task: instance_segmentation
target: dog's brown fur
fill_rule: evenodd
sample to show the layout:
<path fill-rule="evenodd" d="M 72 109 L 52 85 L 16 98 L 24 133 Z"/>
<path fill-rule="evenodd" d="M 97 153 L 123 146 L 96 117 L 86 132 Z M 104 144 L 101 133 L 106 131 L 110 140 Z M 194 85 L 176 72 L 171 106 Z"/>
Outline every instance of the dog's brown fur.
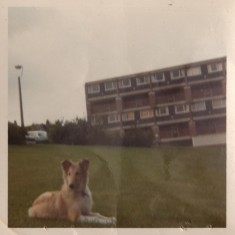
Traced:
<path fill-rule="evenodd" d="M 89 160 L 84 159 L 79 162 L 75 163 L 71 161 L 65 160 L 61 162 L 63 174 L 64 183 L 60 191 L 46 192 L 40 195 L 33 203 L 32 207 L 30 207 L 28 211 L 29 217 L 44 218 L 67 219 L 73 222 L 77 222 L 80 215 L 90 215 L 94 214 L 91 211 L 93 201 L 92 200 L 92 196 L 88 186 L 88 176 Z"/>

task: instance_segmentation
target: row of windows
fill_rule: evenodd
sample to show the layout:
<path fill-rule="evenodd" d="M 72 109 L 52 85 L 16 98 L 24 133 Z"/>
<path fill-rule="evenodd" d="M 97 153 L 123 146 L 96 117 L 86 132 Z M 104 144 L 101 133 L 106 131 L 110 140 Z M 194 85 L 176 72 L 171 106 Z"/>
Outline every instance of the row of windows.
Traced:
<path fill-rule="evenodd" d="M 192 104 L 191 105 L 191 110 L 192 112 L 205 111 L 206 109 L 206 105 L 205 101 L 199 101 L 201 102 L 196 102 Z M 214 109 L 218 109 L 225 108 L 226 106 L 226 100 L 224 99 L 217 99 L 212 101 L 212 108 Z M 179 105 L 175 105 L 175 112 L 176 114 L 185 113 L 189 112 L 189 105 L 187 104 L 177 104 Z M 169 110 L 167 106 L 159 108 L 158 109 L 158 116 L 164 116 L 169 115 Z"/>
<path fill-rule="evenodd" d="M 191 105 L 191 108 L 192 112 L 205 111 L 206 109 L 206 105 L 204 101 L 200 102 L 197 102 Z M 180 104 L 174 106 L 175 112 L 176 114 L 180 114 L 189 112 L 189 105 L 187 104 Z M 212 101 L 212 105 L 213 109 L 217 109 L 226 107 L 226 103 L 225 99 L 218 99 Z M 169 108 L 167 107 L 160 107 L 155 110 L 156 117 L 157 116 L 168 116 L 169 114 Z M 154 113 L 153 110 L 144 110 L 140 111 L 140 118 L 143 119 L 150 118 L 154 117 Z M 135 117 L 134 112 L 126 112 L 121 115 L 122 121 L 130 121 L 135 120 Z M 111 123 L 119 122 L 120 120 L 120 115 L 118 114 L 112 114 L 108 115 L 108 122 Z"/>
<path fill-rule="evenodd" d="M 156 73 L 139 77 L 136 78 L 136 82 L 137 86 L 145 85 L 150 83 L 150 79 L 152 83 L 157 83 L 166 81 L 165 80 L 165 76 L 163 72 L 159 73 Z M 172 80 L 180 79 L 184 77 L 185 77 L 185 70 L 183 69 L 176 69 L 172 71 L 171 70 L 170 75 Z M 222 63 L 213 63 L 207 65 L 209 74 L 210 73 L 214 73 L 215 72 L 221 71 L 223 70 Z M 203 74 L 202 73 L 201 68 L 200 66 L 197 66 L 187 69 L 187 76 L 195 76 Z M 104 83 L 106 92 L 107 91 L 116 90 L 117 88 L 117 82 L 115 81 L 109 81 Z M 126 88 L 131 87 L 131 79 L 123 79 L 118 81 L 119 88 Z M 99 93 L 100 91 L 100 86 L 97 82 L 97 84 L 93 84 L 88 86 L 88 93 Z"/>

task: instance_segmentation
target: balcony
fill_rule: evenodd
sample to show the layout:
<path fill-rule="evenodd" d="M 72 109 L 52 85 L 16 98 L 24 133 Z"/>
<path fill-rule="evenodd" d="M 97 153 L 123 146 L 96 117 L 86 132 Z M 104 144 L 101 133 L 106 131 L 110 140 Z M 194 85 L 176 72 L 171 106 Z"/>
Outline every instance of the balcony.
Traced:
<path fill-rule="evenodd" d="M 146 95 L 139 96 L 125 97 L 123 100 L 123 109 L 129 109 L 142 107 L 147 106 L 149 106 L 149 99 L 148 94 L 144 94 Z"/>
<path fill-rule="evenodd" d="M 100 113 L 111 112 L 116 110 L 116 105 L 115 101 L 110 101 L 112 102 L 101 102 L 103 103 L 94 102 L 91 106 L 91 113 L 94 114 Z"/>
<path fill-rule="evenodd" d="M 173 90 L 169 92 L 168 90 L 168 92 L 164 91 L 166 92 L 157 93 L 155 97 L 155 101 L 157 105 L 162 104 L 175 102 L 184 101 L 185 99 L 185 97 L 184 90 L 180 89 L 182 90 Z"/>
<path fill-rule="evenodd" d="M 172 138 L 176 138 L 190 136 L 190 132 L 189 130 L 188 123 L 179 123 L 181 124 L 173 125 L 166 125 L 160 126 L 160 137 L 161 139 Z"/>
<path fill-rule="evenodd" d="M 198 121 L 196 123 L 197 135 L 204 135 L 209 134 L 222 133 L 226 132 L 226 119 L 224 118 L 219 118 L 217 119 L 206 120 Z"/>
<path fill-rule="evenodd" d="M 202 89 L 192 90 L 192 98 L 195 99 L 199 99 L 205 97 L 210 97 L 223 95 L 222 88 L 223 87 L 217 87 L 219 88 L 207 89 Z"/>
<path fill-rule="evenodd" d="M 215 84 L 205 85 L 197 86 L 193 86 L 191 89 L 192 95 L 192 99 L 198 99 L 206 97 L 219 96 L 223 95 L 223 88 L 221 84 L 222 83 L 213 83 Z"/>

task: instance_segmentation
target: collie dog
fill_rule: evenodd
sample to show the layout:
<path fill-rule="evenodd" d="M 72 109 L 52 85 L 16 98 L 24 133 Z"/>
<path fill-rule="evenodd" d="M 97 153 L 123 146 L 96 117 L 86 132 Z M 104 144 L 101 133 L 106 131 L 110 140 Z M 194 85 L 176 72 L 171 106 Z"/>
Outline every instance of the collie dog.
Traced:
<path fill-rule="evenodd" d="M 92 212 L 92 207 L 93 201 L 91 192 L 88 186 L 88 176 L 89 160 L 83 159 L 77 163 L 67 160 L 61 162 L 62 169 L 64 182 L 60 191 L 46 192 L 37 197 L 28 211 L 29 217 L 34 218 L 44 218 L 63 219 L 67 219 L 74 223 L 78 221 L 82 223 L 91 223 L 112 224 L 116 223 L 116 217 L 107 217 L 103 216 L 98 213 Z"/>

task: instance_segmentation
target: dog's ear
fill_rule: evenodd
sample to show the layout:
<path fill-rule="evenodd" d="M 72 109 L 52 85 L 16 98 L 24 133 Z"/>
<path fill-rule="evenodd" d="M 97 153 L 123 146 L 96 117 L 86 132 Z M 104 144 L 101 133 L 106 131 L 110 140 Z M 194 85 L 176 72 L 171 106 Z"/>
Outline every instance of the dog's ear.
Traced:
<path fill-rule="evenodd" d="M 61 163 L 62 169 L 66 172 L 67 172 L 69 168 L 72 164 L 69 160 L 63 160 Z"/>
<path fill-rule="evenodd" d="M 89 160 L 85 159 L 82 159 L 79 163 L 79 164 L 81 168 L 84 172 L 88 172 L 87 171 L 89 167 Z"/>

